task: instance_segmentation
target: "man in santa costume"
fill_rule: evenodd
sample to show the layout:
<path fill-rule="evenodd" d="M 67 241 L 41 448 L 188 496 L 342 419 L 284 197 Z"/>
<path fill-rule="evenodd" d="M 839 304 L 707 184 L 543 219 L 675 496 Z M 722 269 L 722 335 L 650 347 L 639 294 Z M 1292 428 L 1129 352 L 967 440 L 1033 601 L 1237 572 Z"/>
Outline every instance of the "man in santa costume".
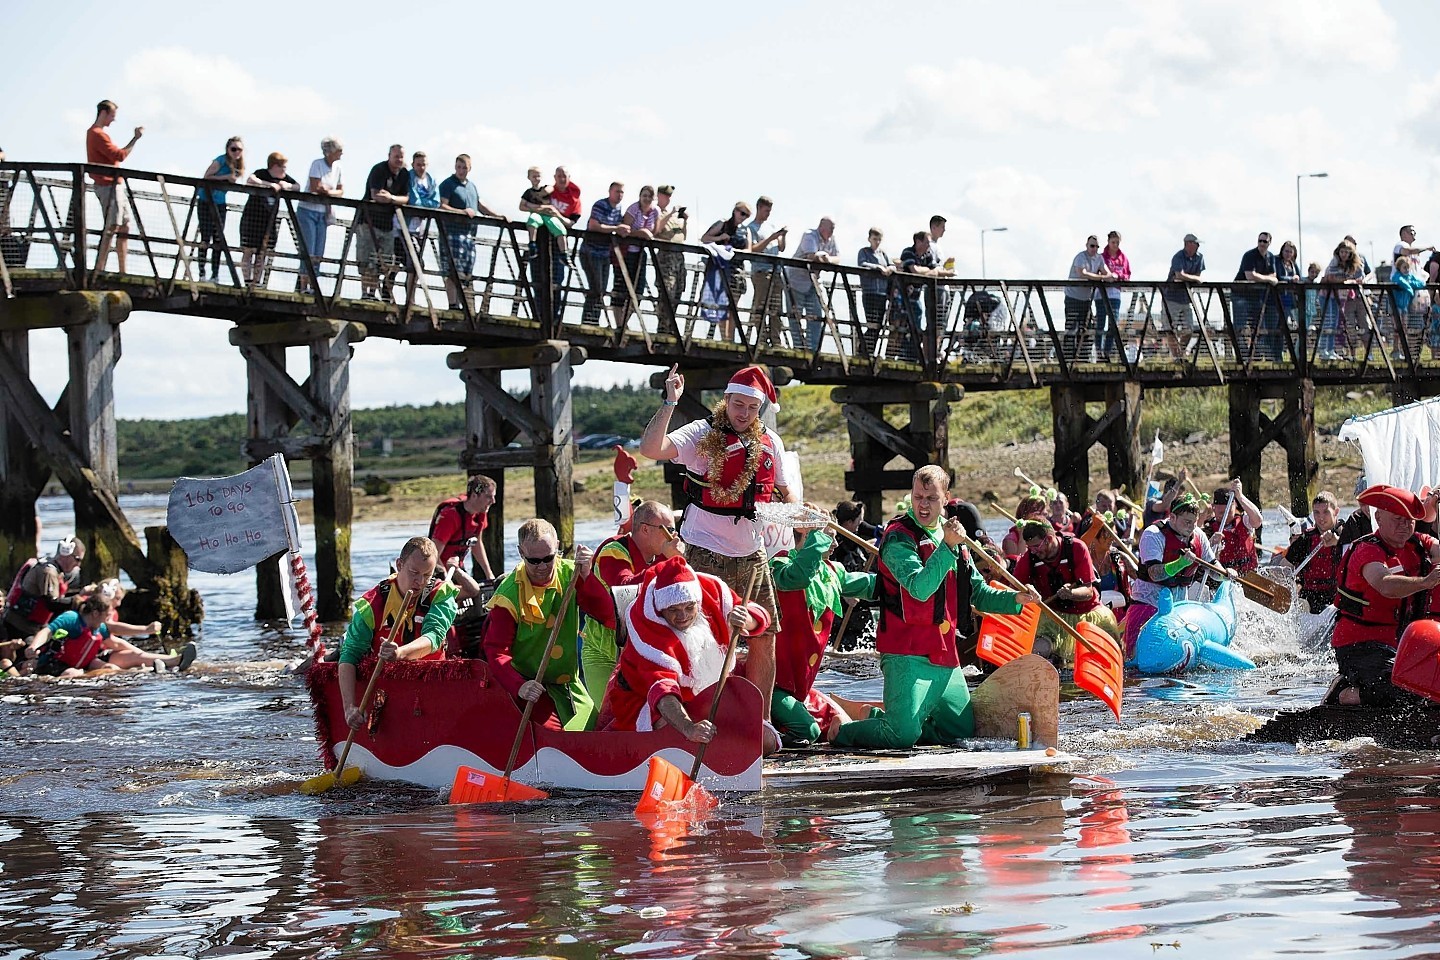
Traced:
<path fill-rule="evenodd" d="M 670 431 L 670 420 L 686 385 L 676 365 L 666 379 L 662 405 L 649 423 L 641 440 L 640 452 L 653 460 L 676 461 L 686 468 L 684 487 L 687 500 L 680 535 L 687 545 L 687 557 L 694 570 L 718 577 L 736 591 L 746 588 L 757 569 L 761 572 L 753 599 L 767 612 L 767 622 L 759 636 L 748 639 L 747 676 L 761 692 L 768 717 L 775 678 L 775 627 L 777 612 L 760 525 L 755 521 L 755 503 L 794 501 L 783 466 L 784 446 L 779 436 L 760 421 L 764 405 L 779 406 L 774 386 L 762 367 L 745 367 L 732 377 L 710 417 Z"/>
<path fill-rule="evenodd" d="M 692 742 L 710 742 L 716 730 L 709 721 L 690 712 L 697 695 L 720 680 L 731 639 L 740 635 L 751 638 L 772 628 L 766 609 L 755 603 L 748 604 L 719 578 L 693 570 L 682 555 L 662 560 L 647 569 L 637 597 L 626 615 L 628 639 L 606 692 L 600 720 L 600 729 L 650 731 L 670 724 Z"/>

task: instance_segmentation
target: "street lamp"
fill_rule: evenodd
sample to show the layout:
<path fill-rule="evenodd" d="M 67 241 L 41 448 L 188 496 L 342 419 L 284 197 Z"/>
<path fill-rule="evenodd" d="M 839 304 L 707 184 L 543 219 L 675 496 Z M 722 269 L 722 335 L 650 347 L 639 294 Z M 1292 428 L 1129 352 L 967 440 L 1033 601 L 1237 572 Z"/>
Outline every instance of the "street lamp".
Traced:
<path fill-rule="evenodd" d="M 1303 235 L 1301 213 L 1301 194 L 1300 185 L 1302 179 L 1311 178 L 1327 178 L 1329 173 L 1323 172 L 1316 173 L 1296 175 L 1297 221 L 1297 269 L 1305 270 L 1305 262 L 1303 256 Z"/>
<path fill-rule="evenodd" d="M 982 228 L 980 231 L 980 237 L 982 268 L 982 280 L 987 278 L 986 270 L 985 251 L 985 234 L 988 232 L 1006 232 L 1009 227 L 1000 226 L 1002 227 Z"/>

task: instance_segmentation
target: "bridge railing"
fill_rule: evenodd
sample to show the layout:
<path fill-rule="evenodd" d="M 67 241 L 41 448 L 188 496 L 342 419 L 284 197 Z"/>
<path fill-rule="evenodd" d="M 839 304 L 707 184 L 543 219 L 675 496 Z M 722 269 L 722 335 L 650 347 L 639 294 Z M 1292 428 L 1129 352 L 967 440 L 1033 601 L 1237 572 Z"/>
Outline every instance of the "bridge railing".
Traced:
<path fill-rule="evenodd" d="M 702 246 L 573 231 L 553 240 L 542 228 L 533 252 L 523 223 L 226 183 L 225 217 L 200 192 L 216 183 L 137 170 L 69 164 L 0 163 L 0 276 L 6 291 L 125 286 L 143 308 L 252 315 L 259 310 L 331 316 L 473 334 L 565 337 L 603 348 L 600 355 L 665 363 L 684 358 L 733 356 L 789 364 L 811 380 L 964 378 L 968 383 L 1037 384 L 1094 377 L 1222 382 L 1235 376 L 1391 379 L 1440 365 L 1435 289 L 1408 301 L 1392 283 L 1367 285 L 976 280 L 915 275 Z M 117 242 L 88 174 L 124 176 L 117 197 L 131 220 L 125 270 L 118 272 Z M 315 203 L 327 222 L 308 243 L 300 204 Z M 219 269 L 202 281 L 202 258 Z"/>

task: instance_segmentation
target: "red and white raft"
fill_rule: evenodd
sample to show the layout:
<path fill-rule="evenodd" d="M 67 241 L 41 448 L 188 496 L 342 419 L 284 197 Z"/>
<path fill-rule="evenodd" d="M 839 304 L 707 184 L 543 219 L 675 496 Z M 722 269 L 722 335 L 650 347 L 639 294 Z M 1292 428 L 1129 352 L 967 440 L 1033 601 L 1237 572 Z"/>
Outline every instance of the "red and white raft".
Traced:
<path fill-rule="evenodd" d="M 1014 739 L 1018 712 L 1030 712 L 1034 750 L 927 748 L 904 752 L 844 753 L 826 750 L 792 751 L 761 760 L 761 696 L 744 677 L 733 677 L 725 686 L 716 721 L 717 735 L 706 751 L 699 779 L 711 792 L 742 792 L 824 785 L 926 786 L 1027 776 L 1036 767 L 1070 759 L 1044 749 L 1055 744 L 1058 721 L 1058 675 L 1044 659 L 1030 655 L 1008 664 L 975 690 L 977 736 Z M 501 776 L 522 715 L 514 699 L 493 679 L 484 660 L 457 660 L 391 662 L 380 678 L 366 728 L 358 732 L 347 765 L 358 766 L 369 779 L 401 781 L 447 789 L 461 764 Z M 565 732 L 531 722 L 523 741 L 512 778 L 530 786 L 587 791 L 639 791 L 646 785 L 649 758 L 659 755 L 687 772 L 694 761 L 694 745 L 672 729 L 647 732 Z M 332 770 L 348 732 L 342 713 L 334 663 L 316 663 L 307 674 L 323 764 Z M 362 690 L 374 661 L 359 667 L 357 685 Z M 710 693 L 702 691 L 696 710 L 708 712 Z"/>

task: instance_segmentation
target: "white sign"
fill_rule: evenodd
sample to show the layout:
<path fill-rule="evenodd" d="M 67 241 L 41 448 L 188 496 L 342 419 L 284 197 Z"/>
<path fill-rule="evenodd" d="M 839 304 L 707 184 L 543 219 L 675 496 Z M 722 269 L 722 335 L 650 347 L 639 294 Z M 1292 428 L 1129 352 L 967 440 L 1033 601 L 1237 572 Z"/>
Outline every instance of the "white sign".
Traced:
<path fill-rule="evenodd" d="M 247 569 L 270 557 L 298 547 L 298 524 L 288 472 L 283 456 L 277 455 L 237 476 L 205 479 L 181 478 L 173 484 L 166 517 L 170 534 L 186 553 L 190 569 L 227 574 Z"/>

